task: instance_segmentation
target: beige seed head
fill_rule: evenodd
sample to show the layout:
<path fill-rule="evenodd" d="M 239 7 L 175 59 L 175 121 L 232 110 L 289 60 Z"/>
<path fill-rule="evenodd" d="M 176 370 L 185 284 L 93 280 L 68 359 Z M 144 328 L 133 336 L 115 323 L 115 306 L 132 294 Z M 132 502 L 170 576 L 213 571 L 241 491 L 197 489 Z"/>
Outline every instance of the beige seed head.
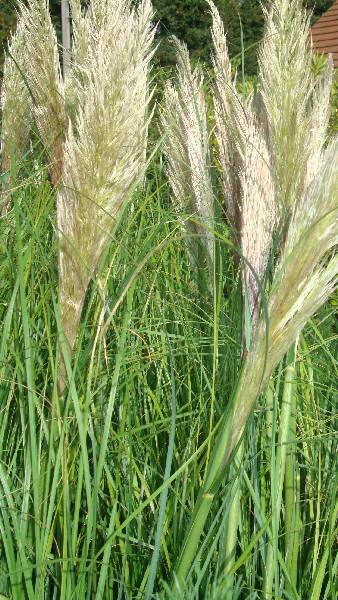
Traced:
<path fill-rule="evenodd" d="M 66 86 L 68 92 L 72 88 L 72 114 L 64 144 L 62 186 L 57 198 L 57 218 L 60 241 L 60 301 L 63 325 L 70 347 L 73 347 L 87 286 L 97 267 L 103 251 L 108 243 L 113 224 L 132 186 L 141 175 L 144 166 L 148 124 L 148 106 L 150 97 L 148 79 L 154 32 L 152 25 L 153 13 L 151 3 L 145 0 L 135 10 L 130 2 L 96 0 L 91 3 L 86 16 L 76 15 L 76 32 L 72 54 L 73 63 Z"/>
<path fill-rule="evenodd" d="M 182 222 L 184 229 L 200 235 L 209 258 L 210 274 L 212 278 L 213 247 L 212 234 L 202 226 L 212 228 L 214 219 L 213 196 L 209 168 L 209 139 L 205 101 L 203 87 L 203 77 L 200 68 L 192 70 L 186 46 L 175 40 L 175 45 L 177 53 L 177 85 L 167 84 L 165 88 L 165 97 L 161 117 L 162 130 L 165 136 L 164 151 L 168 164 L 168 175 L 173 194 L 173 200 L 178 213 L 194 216 L 201 220 L 201 225 L 188 221 Z M 190 242 L 192 261 L 194 262 L 193 243 Z"/>
<path fill-rule="evenodd" d="M 29 0 L 27 5 L 19 3 L 20 13 L 19 20 L 26 33 L 26 52 L 29 59 L 26 63 L 26 69 L 27 81 L 33 96 L 33 110 L 35 121 L 48 156 L 50 176 L 54 185 L 59 184 L 62 174 L 63 146 L 67 125 L 64 96 L 64 87 L 61 75 L 56 34 L 50 18 L 48 0 Z"/>
<path fill-rule="evenodd" d="M 26 50 L 27 34 L 23 23 L 19 20 L 16 32 L 12 35 L 8 49 L 9 51 L 5 58 L 2 86 L 0 98 L 0 102 L 2 115 L 1 130 L 1 142 L 2 148 L 1 165 L 3 174 L 10 170 L 11 160 L 19 163 L 28 141 L 32 122 L 32 101 L 29 90 L 25 81 L 26 63 L 27 54 Z M 3 191 L 3 197 L 1 201 L 1 212 L 6 212 L 9 205 L 9 200 L 7 192 L 11 185 L 10 179 Z"/>

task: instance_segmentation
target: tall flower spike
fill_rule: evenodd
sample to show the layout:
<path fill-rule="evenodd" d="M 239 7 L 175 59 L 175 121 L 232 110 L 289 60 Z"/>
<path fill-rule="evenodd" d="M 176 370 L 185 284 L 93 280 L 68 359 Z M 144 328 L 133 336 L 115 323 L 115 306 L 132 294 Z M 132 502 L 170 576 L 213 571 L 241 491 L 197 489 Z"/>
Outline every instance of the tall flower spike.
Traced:
<path fill-rule="evenodd" d="M 212 27 L 211 31 L 214 49 L 212 60 L 214 68 L 215 80 L 213 99 L 214 103 L 216 129 L 215 130 L 219 153 L 218 157 L 221 168 L 226 213 L 233 232 L 234 240 L 238 242 L 240 227 L 240 184 L 238 176 L 240 158 L 237 152 L 238 133 L 233 118 L 233 108 L 241 109 L 241 104 L 235 86 L 236 78 L 232 77 L 231 67 L 223 23 L 216 7 L 212 1 L 208 0 L 212 19 Z"/>
<path fill-rule="evenodd" d="M 272 173 L 271 155 L 264 131 L 251 107 L 251 102 L 241 100 L 231 76 L 231 68 L 227 50 L 226 38 L 220 16 L 215 6 L 210 0 L 209 4 L 212 17 L 212 36 L 214 47 L 213 63 L 215 74 L 214 101 L 216 120 L 216 137 L 218 142 L 219 158 L 224 185 L 225 201 L 229 219 L 233 229 L 235 241 L 240 244 L 242 254 L 249 264 L 243 267 L 243 294 L 247 288 L 252 325 L 258 315 L 260 303 L 257 280 L 263 281 L 271 245 L 271 233 L 275 224 L 276 216 L 274 183 Z"/>
<path fill-rule="evenodd" d="M 247 392 L 246 384 L 252 379 L 251 402 L 239 403 L 233 430 L 231 449 L 236 445 L 239 434 L 252 408 L 254 402 L 264 383 L 300 333 L 308 320 L 328 299 L 337 286 L 338 256 L 334 250 L 338 243 L 338 138 L 335 138 L 322 153 L 318 171 L 309 190 L 305 191 L 298 205 L 294 205 L 285 244 L 285 248 L 274 276 L 269 304 L 268 339 L 266 339 L 266 323 L 261 316 L 254 345 L 248 357 L 246 367 L 246 383 L 238 394 L 238 402 Z"/>
<path fill-rule="evenodd" d="M 144 164 L 148 124 L 147 111 L 150 97 L 148 82 L 149 63 L 152 53 L 154 30 L 152 26 L 153 12 L 149 0 L 143 0 L 137 10 L 131 8 L 131 2 L 122 2 L 118 0 L 94 0 L 88 9 L 87 20 L 88 44 L 82 59 L 76 64 L 75 77 L 81 102 L 77 103 L 75 116 L 69 127 L 64 147 L 63 174 L 63 185 L 57 197 L 57 218 L 60 243 L 59 255 L 61 323 L 70 348 L 74 346 L 79 321 L 88 284 L 96 269 L 102 253 L 108 242 L 112 226 L 130 189 L 142 172 Z M 75 47 L 74 55 L 79 56 Z"/>
<path fill-rule="evenodd" d="M 212 234 L 206 230 L 203 224 L 212 229 L 214 216 L 213 197 L 209 169 L 209 146 L 206 108 L 203 87 L 203 77 L 201 71 L 198 67 L 192 72 L 188 51 L 185 45 L 175 40 L 177 55 L 177 87 L 168 82 L 165 88 L 164 104 L 161 116 L 162 129 L 165 135 L 164 152 L 168 162 L 168 175 L 173 194 L 173 199 L 178 212 L 192 215 L 201 220 L 201 225 L 181 220 L 184 229 L 200 235 L 207 253 L 211 277 L 213 273 L 213 247 Z M 191 257 L 193 264 L 196 260 L 194 250 L 195 244 L 190 242 L 188 246 L 191 251 Z"/>
<path fill-rule="evenodd" d="M 270 7 L 264 9 L 266 23 L 263 41 L 259 51 L 259 76 L 262 98 L 265 106 L 273 150 L 276 183 L 277 199 L 281 211 L 288 213 L 291 206 L 298 201 L 303 191 L 309 155 L 313 147 L 312 143 L 309 148 L 304 143 L 307 139 L 311 121 L 308 110 L 313 90 L 314 83 L 311 71 L 311 54 L 308 49 L 309 17 L 302 7 L 301 0 L 272 0 Z"/>
<path fill-rule="evenodd" d="M 261 302 L 257 280 L 262 284 L 265 274 L 272 241 L 272 234 L 276 220 L 275 192 L 272 172 L 270 155 L 266 141 L 253 113 L 248 113 L 247 120 L 246 133 L 241 132 L 241 136 L 245 137 L 244 150 L 239 149 L 242 161 L 242 166 L 240 174 L 241 190 L 240 208 L 241 214 L 241 252 L 250 265 L 244 265 L 243 274 L 243 289 L 247 289 L 252 324 L 256 322 Z"/>
<path fill-rule="evenodd" d="M 62 173 L 63 146 L 67 123 L 64 98 L 64 88 L 61 76 L 56 34 L 49 13 L 48 0 L 29 0 L 27 5 L 20 3 L 20 21 L 26 33 L 26 53 L 29 58 L 26 63 L 27 80 L 33 97 L 33 110 L 36 123 L 49 160 L 49 169 L 52 182 L 55 185 L 59 183 Z"/>
<path fill-rule="evenodd" d="M 90 13 L 90 8 L 86 11 L 82 10 L 80 0 L 70 0 L 70 6 L 72 29 L 72 45 L 70 55 L 70 63 L 65 82 L 65 97 L 67 113 L 70 118 L 74 122 L 77 106 L 83 102 L 84 84 L 83 78 L 86 76 L 84 67 L 89 54 L 89 49 L 91 41 Z"/>
<path fill-rule="evenodd" d="M 259 395 L 275 367 L 298 337 L 309 318 L 322 306 L 337 286 L 338 258 L 336 251 L 338 240 L 338 138 L 333 139 L 324 149 L 329 71 L 316 91 L 309 70 L 311 56 L 306 54 L 307 22 L 299 0 L 273 0 L 271 13 L 266 13 L 267 24 L 261 57 L 261 80 L 263 84 L 263 99 L 266 109 L 267 127 L 258 127 L 249 113 L 247 139 L 239 126 L 239 150 L 243 164 L 241 183 L 243 191 L 243 208 L 246 203 L 246 195 L 260 205 L 255 180 L 257 176 L 263 186 L 268 173 L 273 173 L 272 180 L 265 183 L 267 191 L 274 182 L 276 196 L 287 214 L 279 261 L 271 283 L 267 321 L 264 314 L 259 316 L 253 334 L 250 349 L 244 356 L 238 382 L 224 414 L 219 434 L 209 461 L 208 468 L 180 554 L 175 572 L 179 583 L 184 582 L 196 554 L 198 543 L 209 513 L 212 501 L 219 488 L 234 450 L 239 442 L 245 426 Z M 317 138 L 320 148 L 317 153 L 318 167 L 314 168 L 314 146 Z M 270 597 L 273 589 L 270 583 L 264 594 Z M 258 168 L 253 180 L 250 176 L 256 163 Z M 304 141 L 311 139 L 310 147 L 304 148 Z M 260 161 L 269 156 L 271 164 Z M 320 114 L 320 98 L 325 100 Z M 312 126 L 307 138 L 307 127 L 310 122 Z M 261 141 L 264 130 L 267 139 Z M 248 245 L 252 247 L 252 240 L 248 239 Z"/>
<path fill-rule="evenodd" d="M 24 76 L 26 69 L 26 32 L 23 23 L 19 20 L 16 32 L 13 35 L 9 44 L 9 52 L 5 58 L 2 86 L 0 101 L 2 116 L 1 132 L 2 154 L 1 166 L 4 174 L 10 171 L 11 159 L 19 163 L 28 140 L 32 122 L 32 102 L 29 90 L 25 81 Z M 10 173 L 8 173 L 8 177 L 3 190 L 3 196 L 0 205 L 0 210 L 3 214 L 8 209 L 9 203 L 8 191 L 11 186 Z"/>
<path fill-rule="evenodd" d="M 307 137 L 303 145 L 308 149 L 307 167 L 304 190 L 305 190 L 314 178 L 321 165 L 321 156 L 327 136 L 327 132 L 330 115 L 330 95 L 333 78 L 333 61 L 330 55 L 323 73 L 316 82 L 313 92 L 311 102 L 309 109 L 309 127 L 307 131 Z"/>

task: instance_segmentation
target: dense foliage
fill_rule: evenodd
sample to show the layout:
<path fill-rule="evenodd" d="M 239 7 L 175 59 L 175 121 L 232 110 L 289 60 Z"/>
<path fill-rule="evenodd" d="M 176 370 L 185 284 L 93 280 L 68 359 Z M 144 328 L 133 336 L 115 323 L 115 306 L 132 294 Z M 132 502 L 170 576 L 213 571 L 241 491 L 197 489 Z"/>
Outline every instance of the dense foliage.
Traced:
<path fill-rule="evenodd" d="M 16 18 L 15 13 L 14 6 L 14 2 L 2 0 L 0 2 L 0 79 L 2 75 L 3 62 L 4 56 L 4 51 L 8 37 L 10 33 L 15 27 Z"/>
<path fill-rule="evenodd" d="M 74 0 L 72 67 L 60 73 L 58 41 L 44 0 L 28 0 L 28 8 L 23 7 L 5 70 L 1 95 L 0 354 L 0 600 L 335 600 L 338 563 L 334 545 L 338 535 L 336 403 L 336 316 L 332 298 L 338 270 L 337 241 L 338 145 L 327 132 L 333 68 L 322 58 L 307 52 L 308 28 L 296 0 L 274 0 L 261 52 L 260 73 L 234 83 L 220 17 L 213 7 L 214 67 L 191 68 L 187 49 L 177 41 L 177 73 L 169 82 L 167 69 L 153 69 L 154 81 L 149 78 L 154 18 L 149 0 L 143 0 L 137 13 L 123 0 L 95 0 L 85 20 Z M 146 153 L 149 102 L 156 83 L 159 97 Z M 195 60 L 207 55 L 200 21 L 200 53 L 194 36 L 188 39 Z M 179 36 L 189 37 L 188 18 Z M 244 68 L 255 72 L 247 52 Z M 263 92 L 250 100 L 254 85 Z M 245 45 L 251 32 L 242 25 Z"/>
<path fill-rule="evenodd" d="M 173 63 L 175 59 L 169 37 L 174 34 L 180 39 L 185 40 L 191 53 L 192 59 L 209 60 L 211 48 L 211 43 L 209 31 L 211 19 L 208 10 L 208 5 L 202 0 L 193 0 L 189 3 L 185 0 L 175 0 L 169 3 L 164 0 L 158 0 L 154 2 L 159 19 L 159 37 L 161 41 L 158 57 L 161 64 Z M 258 0 L 245 0 L 240 4 L 234 0 L 223 2 L 218 0 L 216 4 L 222 16 L 228 36 L 229 48 L 232 58 L 241 54 L 241 23 L 243 30 L 243 40 L 246 48 L 250 46 L 261 38 L 263 27 L 263 17 Z M 249 74 L 253 73 L 256 65 L 255 56 L 253 49 L 247 55 L 246 72 Z"/>
<path fill-rule="evenodd" d="M 174 62 L 174 54 L 169 39 L 172 34 L 186 42 L 193 58 L 204 60 L 209 60 L 211 45 L 211 41 L 209 33 L 210 21 L 207 4 L 204 0 L 173 0 L 169 2 L 165 0 L 154 0 L 153 4 L 156 10 L 160 24 L 158 33 L 161 43 L 158 54 L 158 58 L 161 64 L 170 64 Z M 248 75 L 255 74 L 257 67 L 256 52 L 258 43 L 262 36 L 264 23 L 260 0 L 216 0 L 216 5 L 222 17 L 227 35 L 230 57 L 239 62 L 241 58 L 242 40 L 245 48 L 245 71 Z M 306 0 L 305 4 L 309 10 L 313 10 L 313 23 L 332 5 L 332 0 Z"/>
<path fill-rule="evenodd" d="M 20 578 L 16 589 L 8 577 L 10 569 L 15 575 L 20 558 L 0 562 L 0 593 L 5 598 L 39 600 L 85 598 L 78 590 L 83 583 L 92 579 L 94 599 L 103 597 L 96 593 L 105 548 L 110 582 L 102 600 L 125 598 L 143 600 L 162 496 L 167 457 L 171 457 L 168 441 L 175 425 L 175 451 L 172 457 L 168 515 L 162 527 L 162 556 L 158 570 L 158 588 L 168 579 L 184 534 L 204 466 L 200 458 L 204 450 L 203 442 L 217 423 L 236 376 L 239 320 L 239 298 L 229 269 L 227 280 L 230 296 L 215 307 L 208 296 L 202 301 L 188 271 L 184 245 L 175 232 L 175 217 L 168 209 L 167 187 L 161 171 L 159 156 L 149 172 L 143 199 L 134 198 L 138 211 L 128 211 L 122 224 L 114 234 L 112 247 L 105 265 L 110 282 L 103 300 L 95 283 L 86 308 L 75 372 L 76 385 L 67 400 L 68 420 L 51 419 L 57 326 L 53 307 L 53 291 L 57 287 L 56 251 L 51 218 L 55 201 L 45 173 L 37 161 L 26 164 L 26 184 L 17 187 L 14 198 L 21 210 L 16 235 L 11 220 L 0 220 L 0 274 L 2 344 L 0 349 L 1 467 L 9 467 L 12 477 L 8 482 L 13 502 L 9 509 L 2 498 L 3 514 L 13 518 L 17 529 L 13 532 L 9 520 L 2 537 L 16 548 L 26 544 L 32 552 L 40 550 L 44 558 L 40 595 L 25 595 Z M 335 535 L 334 502 L 337 445 L 334 437 L 335 401 L 334 345 L 336 341 L 334 309 L 328 304 L 304 331 L 297 359 L 294 401 L 298 403 L 290 431 L 297 440 L 288 445 L 287 472 L 298 488 L 288 487 L 300 528 L 288 536 L 284 535 L 293 528 L 283 517 L 276 540 L 280 554 L 285 557 L 287 540 L 296 546 L 297 594 L 282 597 L 317 600 L 333 600 L 335 559 L 332 544 Z M 263 396 L 253 416 L 245 441 L 238 485 L 225 485 L 209 521 L 204 544 L 206 560 L 196 562 L 186 595 L 156 594 L 157 600 L 221 600 L 225 599 L 230 580 L 225 575 L 224 556 L 229 505 L 240 492 L 240 521 L 231 600 L 256 600 L 263 597 L 264 557 L 272 531 L 274 499 L 281 475 L 276 458 L 279 415 L 277 399 L 285 383 L 284 365 L 280 366 L 267 399 L 271 403 L 268 411 Z M 84 491 L 75 496 L 83 481 L 82 458 L 72 406 L 91 407 L 93 433 L 88 434 L 88 454 L 83 456 L 85 463 L 96 467 L 104 433 L 107 397 L 113 410 L 105 471 L 108 482 L 100 486 L 91 478 L 93 497 L 88 506 Z M 129 296 L 129 305 L 118 311 L 113 326 L 101 339 L 96 352 L 93 346 L 92 326 L 105 301 L 110 309 L 118 298 L 117 287 L 128 275 L 127 264 L 135 273 L 148 249 L 152 253 Z M 37 483 L 39 526 L 34 533 L 35 515 L 24 515 L 28 496 L 23 483 L 31 466 L 26 422 L 36 403 L 40 416 L 31 446 L 39 449 L 40 478 Z M 93 558 L 85 546 L 87 523 L 97 510 L 97 523 L 92 552 L 103 552 Z M 25 355 L 24 327 L 27 322 L 30 330 L 30 355 Z M 223 372 L 215 379 L 212 371 L 215 358 L 222 360 Z M 22 268 L 17 272 L 17 244 L 23 243 Z M 25 281 L 25 295 L 19 298 L 18 285 Z M 106 547 L 106 530 L 111 526 L 112 535 Z M 215 541 L 219 540 L 219 552 L 212 552 Z M 283 570 L 277 559 L 272 568 Z M 45 497 L 45 488 L 51 485 L 51 492 Z M 68 530 L 70 540 L 63 545 Z M 63 596 L 58 583 L 63 580 Z M 51 428 L 47 444 L 45 434 Z M 221 312 L 227 316 L 219 322 Z"/>
<path fill-rule="evenodd" d="M 159 23 L 158 28 L 158 40 L 160 44 L 157 54 L 157 60 L 162 66 L 175 63 L 174 52 L 169 39 L 173 34 L 187 43 L 193 59 L 208 60 L 210 55 L 211 43 L 209 32 L 211 20 L 205 0 L 153 0 Z M 243 39 L 245 50 L 245 72 L 249 75 L 255 73 L 257 67 L 256 54 L 256 44 L 261 39 L 263 28 L 263 18 L 259 0 L 216 0 L 216 5 L 223 19 L 228 36 L 228 43 L 231 58 L 241 59 L 241 25 L 243 34 Z M 0 77 L 2 72 L 3 53 L 9 33 L 15 25 L 15 0 L 0 0 Z M 332 0 L 306 0 L 305 4 L 309 10 L 313 10 L 313 22 L 321 16 L 332 4 Z M 56 25 L 60 17 L 60 0 L 50 0 L 50 6 Z"/>

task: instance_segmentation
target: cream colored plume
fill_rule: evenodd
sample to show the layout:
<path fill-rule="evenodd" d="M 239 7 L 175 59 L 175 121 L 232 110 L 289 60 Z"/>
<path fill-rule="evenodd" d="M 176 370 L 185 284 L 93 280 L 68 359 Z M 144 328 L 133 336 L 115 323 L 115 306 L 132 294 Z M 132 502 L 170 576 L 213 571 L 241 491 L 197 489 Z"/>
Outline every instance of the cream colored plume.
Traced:
<path fill-rule="evenodd" d="M 285 248 L 273 279 L 268 309 L 268 323 L 261 315 L 250 353 L 247 356 L 237 397 L 238 402 L 232 435 L 231 450 L 235 445 L 257 397 L 273 370 L 278 364 L 314 313 L 328 300 L 337 287 L 338 279 L 338 138 L 335 138 L 322 153 L 318 170 L 310 189 L 304 193 L 298 206 L 294 209 L 286 239 Z"/>
<path fill-rule="evenodd" d="M 33 95 L 33 110 L 36 124 L 48 156 L 50 176 L 54 185 L 59 184 L 62 174 L 63 146 L 67 124 L 64 97 L 64 88 L 61 76 L 58 50 L 56 34 L 50 17 L 48 0 L 29 0 L 28 4 L 19 3 L 20 11 L 19 20 L 25 31 L 26 39 L 26 51 L 28 59 L 26 63 L 26 73 L 28 85 Z"/>
<path fill-rule="evenodd" d="M 215 5 L 209 1 L 212 18 L 212 36 L 214 48 L 213 61 L 215 74 L 214 101 L 216 124 L 216 136 L 218 144 L 219 160 L 224 187 L 225 201 L 228 217 L 233 230 L 235 243 L 239 243 L 244 260 L 243 269 L 243 294 L 247 287 L 252 323 L 256 320 L 261 300 L 258 296 L 259 287 L 257 279 L 262 285 L 272 242 L 272 234 L 276 221 L 276 201 L 270 149 L 264 131 L 251 107 L 251 100 L 247 101 L 241 98 L 236 89 L 235 80 L 231 75 L 231 68 L 223 25 Z"/>
<path fill-rule="evenodd" d="M 167 83 L 165 88 L 164 101 L 161 117 L 162 129 L 165 135 L 164 146 L 164 151 L 168 164 L 168 175 L 173 194 L 173 199 L 177 210 L 181 216 L 181 222 L 185 230 L 201 236 L 208 256 L 208 263 L 210 270 L 210 275 L 213 276 L 213 248 L 212 233 L 207 230 L 213 227 L 214 216 L 213 195 L 210 178 L 209 165 L 209 143 L 205 100 L 203 89 L 203 77 L 200 68 L 192 69 L 190 63 L 188 50 L 185 45 L 175 40 L 175 45 L 177 53 L 177 84 Z M 193 264 L 196 260 L 194 240 L 190 240 L 189 245 Z M 188 219 L 189 215 L 199 220 L 201 225 Z"/>
<path fill-rule="evenodd" d="M 231 82 L 224 34 L 213 6 L 216 85 L 216 106 L 219 112 L 218 135 L 221 169 L 236 165 L 241 192 L 235 194 L 236 206 L 240 206 L 240 232 L 242 251 L 251 261 L 259 278 L 263 277 L 276 223 L 282 229 L 269 276 L 267 311 L 258 311 L 256 291 L 249 275 L 251 319 L 254 323 L 251 333 L 250 345 L 243 354 L 243 360 L 233 396 L 228 400 L 219 433 L 209 459 L 208 469 L 182 547 L 175 572 L 179 583 L 186 579 L 196 554 L 199 540 L 214 498 L 226 473 L 256 402 L 274 369 L 294 343 L 309 319 L 328 299 L 337 286 L 338 264 L 338 137 L 326 144 L 329 94 L 332 71 L 330 64 L 319 83 L 311 75 L 311 54 L 307 47 L 309 21 L 302 8 L 301 0 L 271 0 L 270 11 L 266 11 L 266 29 L 260 56 L 260 77 L 264 110 L 253 112 L 253 105 L 241 106 Z M 271 597 L 273 590 L 269 583 L 264 595 Z M 223 172 L 223 179 L 232 182 L 231 174 L 226 178 Z"/>
<path fill-rule="evenodd" d="M 298 201 L 304 189 L 309 157 L 313 154 L 315 145 L 321 145 L 320 124 L 314 122 L 309 109 L 314 89 L 314 81 L 311 69 L 311 54 L 309 46 L 309 18 L 302 6 L 301 0 L 273 0 L 268 8 L 264 8 L 266 22 L 263 42 L 259 51 L 259 79 L 262 97 L 266 112 L 274 159 L 274 171 L 276 180 L 277 200 L 281 213 L 287 215 L 291 206 Z M 326 114 L 324 109 L 320 119 Z"/>
<path fill-rule="evenodd" d="M 241 195 L 240 202 L 241 226 L 240 230 L 241 242 L 241 251 L 243 256 L 249 264 L 245 264 L 243 268 L 243 290 L 247 285 L 249 303 L 252 322 L 256 320 L 262 299 L 259 287 L 264 288 L 263 284 L 267 265 L 272 243 L 272 234 L 276 221 L 276 215 L 275 194 L 270 155 L 264 135 L 253 113 L 248 113 L 246 130 L 241 132 L 243 139 L 245 134 L 245 142 L 240 150 L 242 165 L 240 172 Z"/>
<path fill-rule="evenodd" d="M 307 162 L 304 189 L 308 187 L 321 167 L 321 155 L 327 138 L 330 113 L 330 96 L 333 79 L 333 61 L 330 55 L 323 72 L 315 82 L 309 110 L 309 124 L 304 145 L 307 149 Z"/>
<path fill-rule="evenodd" d="M 274 228 L 285 214 L 284 233 L 280 241 L 279 258 L 270 285 L 268 308 L 268 320 L 258 312 L 257 289 L 245 269 L 244 273 L 248 280 L 250 303 L 256 325 L 253 331 L 252 346 L 246 357 L 235 401 L 235 419 L 227 457 L 235 446 L 258 395 L 273 370 L 296 339 L 308 320 L 327 300 L 337 287 L 338 261 L 338 137 L 327 142 L 330 92 L 332 81 L 332 64 L 330 60 L 321 78 L 315 81 L 311 73 L 311 54 L 306 45 L 309 21 L 298 0 L 272 0 L 270 11 L 266 11 L 266 30 L 260 54 L 260 75 L 264 110 L 256 115 L 248 105 L 241 110 L 236 93 L 229 79 L 225 40 L 215 8 L 213 8 L 216 82 L 217 102 L 221 98 L 225 129 L 230 122 L 230 131 L 237 134 L 238 169 L 240 182 L 240 228 L 242 252 L 252 265 L 259 279 L 263 278 Z M 222 85 L 228 89 L 222 97 Z M 228 136 L 231 151 L 231 132 Z M 221 51 L 224 57 L 221 69 Z"/>
<path fill-rule="evenodd" d="M 8 191 L 11 186 L 10 176 L 11 160 L 19 163 L 28 141 L 32 122 L 32 101 L 25 77 L 27 59 L 26 44 L 26 32 L 23 23 L 19 21 L 17 29 L 10 41 L 8 49 L 9 51 L 5 58 L 0 102 L 2 115 L 1 134 L 2 155 L 1 160 L 1 169 L 5 177 L 8 171 L 7 181 L 2 192 L 0 207 L 2 213 L 6 212 L 9 205 Z"/>
<path fill-rule="evenodd" d="M 77 33 L 74 40 L 73 65 L 69 76 L 74 79 L 72 85 L 77 91 L 77 103 L 73 104 L 74 115 L 70 122 L 64 146 L 62 188 L 59 193 L 57 203 L 57 219 L 60 241 L 60 301 L 62 322 L 70 347 L 74 345 L 77 328 L 87 287 L 108 242 L 112 226 L 132 186 L 143 172 L 148 125 L 147 114 L 149 99 L 148 75 L 154 31 L 152 24 L 153 13 L 150 1 L 144 0 L 137 9 L 132 8 L 132 2 L 116 0 L 93 0 L 85 17 L 77 16 L 81 34 Z"/>
<path fill-rule="evenodd" d="M 285 248 L 275 275 L 270 299 L 270 336 L 271 360 L 278 360 L 275 355 L 279 356 L 296 336 L 311 316 L 325 301 L 329 297 L 337 283 L 337 257 L 333 252 L 338 243 L 338 138 L 335 138 L 323 152 L 319 162 L 319 168 L 310 188 L 305 191 L 298 205 L 294 208 L 286 239 Z"/>
<path fill-rule="evenodd" d="M 153 12 L 150 0 L 143 0 L 136 9 L 133 0 L 91 0 L 86 10 L 82 10 L 80 0 L 71 0 L 73 40 L 70 58 L 71 63 L 64 81 L 61 75 L 57 39 L 49 12 L 48 0 L 29 0 L 20 4 L 18 35 L 13 41 L 13 52 L 24 54 L 27 58 L 24 65 L 25 78 L 32 95 L 32 112 L 46 152 L 51 180 L 57 189 L 57 224 L 59 239 L 59 267 L 61 323 L 71 352 L 75 342 L 78 325 L 87 288 L 109 239 L 112 226 L 129 192 L 144 170 L 149 116 L 149 67 L 155 30 L 152 24 Z M 26 126 L 20 130 L 18 124 L 22 117 L 28 118 L 28 95 L 11 62 L 7 62 L 7 75 L 2 100 L 5 117 L 2 130 L 9 146 L 9 130 L 13 138 L 13 146 L 21 143 L 20 133 L 26 135 Z M 26 44 L 23 53 L 23 38 Z"/>
<path fill-rule="evenodd" d="M 213 95 L 215 118 L 215 132 L 218 145 L 218 157 L 220 165 L 224 192 L 225 208 L 228 219 L 231 226 L 235 242 L 239 242 L 240 226 L 240 186 L 239 177 L 240 159 L 237 151 L 238 141 L 238 133 L 236 123 L 233 117 L 234 110 L 238 113 L 242 110 L 242 103 L 236 89 L 236 77 L 232 77 L 231 65 L 228 53 L 226 37 L 222 20 L 212 0 L 208 1 L 212 18 L 212 27 L 211 32 L 214 49 L 212 58 L 215 76 Z"/>
<path fill-rule="evenodd" d="M 299 2 L 292 0 L 273 0 L 270 13 L 266 13 L 267 24 L 260 62 L 263 97 L 267 118 L 266 138 L 271 145 L 271 165 L 269 169 L 276 187 L 275 197 L 282 204 L 276 204 L 281 211 L 285 210 L 288 218 L 284 222 L 285 231 L 280 248 L 280 257 L 272 280 L 268 308 L 268 323 L 262 314 L 256 327 L 251 350 L 247 355 L 237 395 L 236 414 L 229 451 L 229 455 L 236 444 L 257 397 L 271 373 L 295 340 L 309 319 L 328 299 L 337 287 L 338 273 L 338 140 L 337 135 L 326 145 L 329 114 L 329 103 L 332 78 L 332 64 L 330 60 L 320 80 L 315 81 L 309 71 L 311 60 L 309 49 L 302 45 L 307 36 L 308 20 Z M 249 241 L 248 246 L 254 248 L 254 243 Z M 265 151 L 258 152 L 263 159 Z M 260 144 L 255 143 L 254 147 L 258 149 Z"/>
<path fill-rule="evenodd" d="M 92 28 L 90 16 L 90 8 L 86 11 L 82 10 L 80 0 L 70 0 L 70 10 L 72 26 L 72 46 L 70 56 L 70 62 L 65 83 L 65 96 L 67 111 L 70 118 L 74 121 L 77 107 L 82 101 L 86 76 L 84 72 L 85 63 L 88 58 L 89 47 L 91 42 L 91 30 Z"/>

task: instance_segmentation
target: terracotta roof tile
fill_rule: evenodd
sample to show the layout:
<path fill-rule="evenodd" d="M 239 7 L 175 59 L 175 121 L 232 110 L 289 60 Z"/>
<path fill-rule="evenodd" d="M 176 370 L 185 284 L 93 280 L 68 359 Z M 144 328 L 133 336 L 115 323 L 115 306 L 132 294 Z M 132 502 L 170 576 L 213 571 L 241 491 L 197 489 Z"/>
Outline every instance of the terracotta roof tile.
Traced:
<path fill-rule="evenodd" d="M 326 54 L 328 53 L 332 53 L 334 66 L 338 68 L 338 0 L 335 1 L 331 8 L 325 13 L 324 13 L 311 29 L 311 33 L 313 45 L 313 49 L 318 52 Z"/>

